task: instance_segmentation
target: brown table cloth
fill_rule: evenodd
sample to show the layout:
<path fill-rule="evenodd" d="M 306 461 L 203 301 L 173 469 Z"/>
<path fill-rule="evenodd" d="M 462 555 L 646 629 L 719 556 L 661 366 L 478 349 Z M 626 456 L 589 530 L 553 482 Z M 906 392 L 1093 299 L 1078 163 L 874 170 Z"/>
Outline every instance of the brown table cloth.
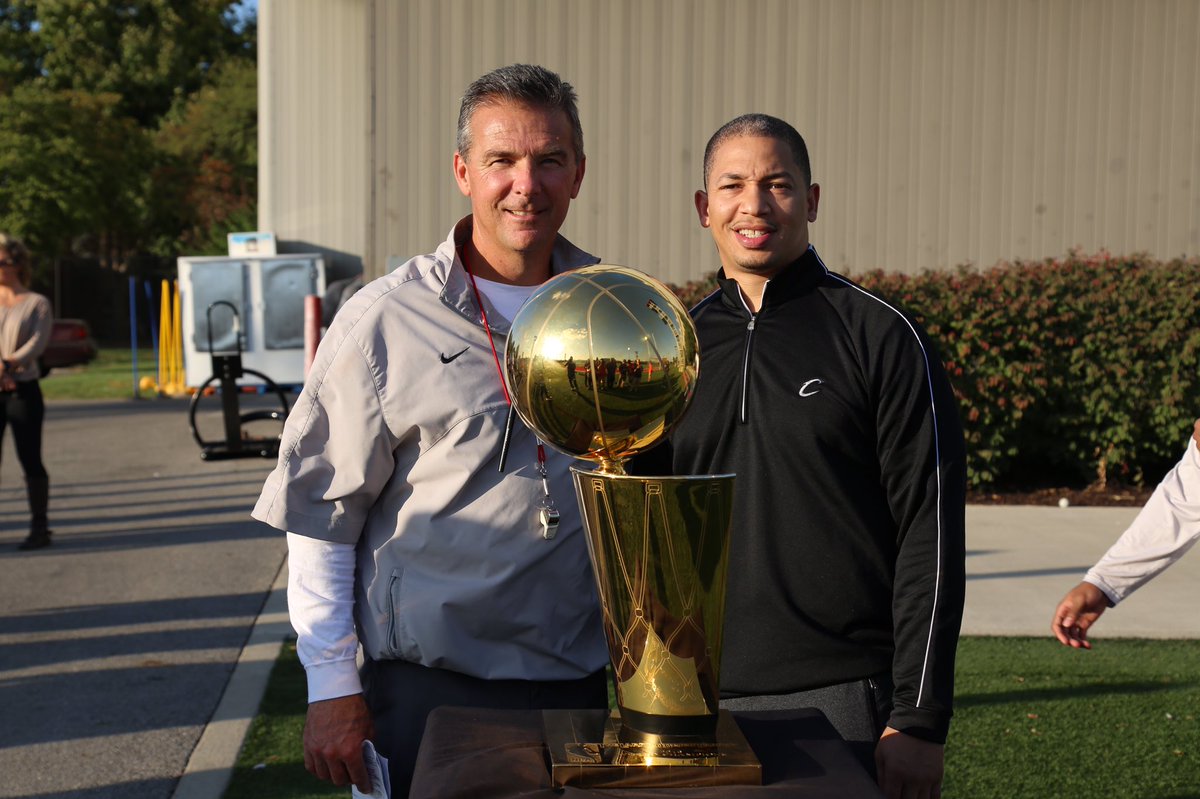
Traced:
<path fill-rule="evenodd" d="M 806 799 L 880 799 L 882 794 L 826 719 L 818 710 L 733 712 L 733 716 L 762 764 L 763 786 L 725 786 L 706 788 L 627 788 L 611 789 L 555 788 L 552 784 L 540 711 L 441 707 L 430 714 L 418 755 L 411 793 L 412 799 L 549 798 L 621 797 L 625 799 L 680 798 L 712 799 L 796 797 Z"/>

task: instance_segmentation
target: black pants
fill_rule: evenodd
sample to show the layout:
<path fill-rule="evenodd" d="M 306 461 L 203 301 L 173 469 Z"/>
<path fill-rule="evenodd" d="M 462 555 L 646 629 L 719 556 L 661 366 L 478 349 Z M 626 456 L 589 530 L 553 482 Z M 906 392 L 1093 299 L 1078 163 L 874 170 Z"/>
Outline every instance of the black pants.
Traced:
<path fill-rule="evenodd" d="M 375 746 L 389 761 L 390 778 L 394 799 L 408 796 L 417 754 L 427 717 L 438 706 L 482 707 L 497 709 L 543 709 L 606 708 L 608 704 L 607 683 L 604 669 L 579 680 L 551 681 L 485 680 L 446 670 L 426 667 L 398 660 L 366 660 L 361 671 L 364 694 L 376 731 Z"/>
<path fill-rule="evenodd" d="M 45 479 L 47 475 L 42 459 L 42 432 L 44 417 L 44 403 L 39 381 L 18 382 L 15 391 L 0 392 L 0 442 L 6 427 L 11 427 L 17 455 L 26 479 Z"/>
<path fill-rule="evenodd" d="M 856 757 L 872 777 L 876 776 L 874 750 L 891 714 L 893 687 L 890 674 L 884 674 L 810 690 L 778 695 L 762 695 L 720 699 L 720 707 L 731 710 L 782 710 L 814 707 L 821 710 L 839 734 L 849 745 Z"/>

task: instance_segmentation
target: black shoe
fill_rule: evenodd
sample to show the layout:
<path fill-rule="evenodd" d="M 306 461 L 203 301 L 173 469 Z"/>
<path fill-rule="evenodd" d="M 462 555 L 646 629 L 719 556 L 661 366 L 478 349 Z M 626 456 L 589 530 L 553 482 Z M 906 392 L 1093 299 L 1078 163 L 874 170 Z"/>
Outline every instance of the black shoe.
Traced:
<path fill-rule="evenodd" d="M 51 531 L 46 530 L 31 532 L 27 538 L 22 543 L 18 545 L 18 550 L 34 550 L 46 547 L 51 544 Z"/>

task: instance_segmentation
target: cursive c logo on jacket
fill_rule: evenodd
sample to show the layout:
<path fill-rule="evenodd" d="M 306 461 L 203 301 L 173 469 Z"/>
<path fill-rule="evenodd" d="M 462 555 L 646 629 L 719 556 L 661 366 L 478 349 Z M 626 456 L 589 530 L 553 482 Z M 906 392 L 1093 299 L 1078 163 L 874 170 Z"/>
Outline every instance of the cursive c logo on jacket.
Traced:
<path fill-rule="evenodd" d="M 820 392 L 820 389 L 815 387 L 823 383 L 823 380 L 819 378 L 814 378 L 805 382 L 800 388 L 798 393 L 800 397 L 810 397 Z"/>

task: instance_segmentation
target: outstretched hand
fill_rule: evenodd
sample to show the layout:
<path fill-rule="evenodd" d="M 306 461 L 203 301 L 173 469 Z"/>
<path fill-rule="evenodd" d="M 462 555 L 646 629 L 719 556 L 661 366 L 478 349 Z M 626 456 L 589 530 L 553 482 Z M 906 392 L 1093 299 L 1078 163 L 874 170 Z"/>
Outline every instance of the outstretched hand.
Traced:
<path fill-rule="evenodd" d="M 1107 596 L 1096 586 L 1087 582 L 1081 582 L 1062 599 L 1055 611 L 1051 626 L 1053 633 L 1062 644 L 1076 648 L 1091 649 L 1091 644 L 1087 639 L 1087 632 L 1109 606 Z"/>
<path fill-rule="evenodd" d="M 887 799 L 940 799 L 944 770 L 944 746 L 909 735 L 887 726 L 881 736 L 876 748 L 875 757 L 878 784 Z"/>
<path fill-rule="evenodd" d="M 316 777 L 339 786 L 346 786 L 352 783 L 363 793 L 371 793 L 372 787 L 363 758 L 362 747 L 363 742 L 374 737 L 374 730 L 366 703 L 361 693 L 348 696 L 309 703 L 303 737 L 305 768 Z"/>

